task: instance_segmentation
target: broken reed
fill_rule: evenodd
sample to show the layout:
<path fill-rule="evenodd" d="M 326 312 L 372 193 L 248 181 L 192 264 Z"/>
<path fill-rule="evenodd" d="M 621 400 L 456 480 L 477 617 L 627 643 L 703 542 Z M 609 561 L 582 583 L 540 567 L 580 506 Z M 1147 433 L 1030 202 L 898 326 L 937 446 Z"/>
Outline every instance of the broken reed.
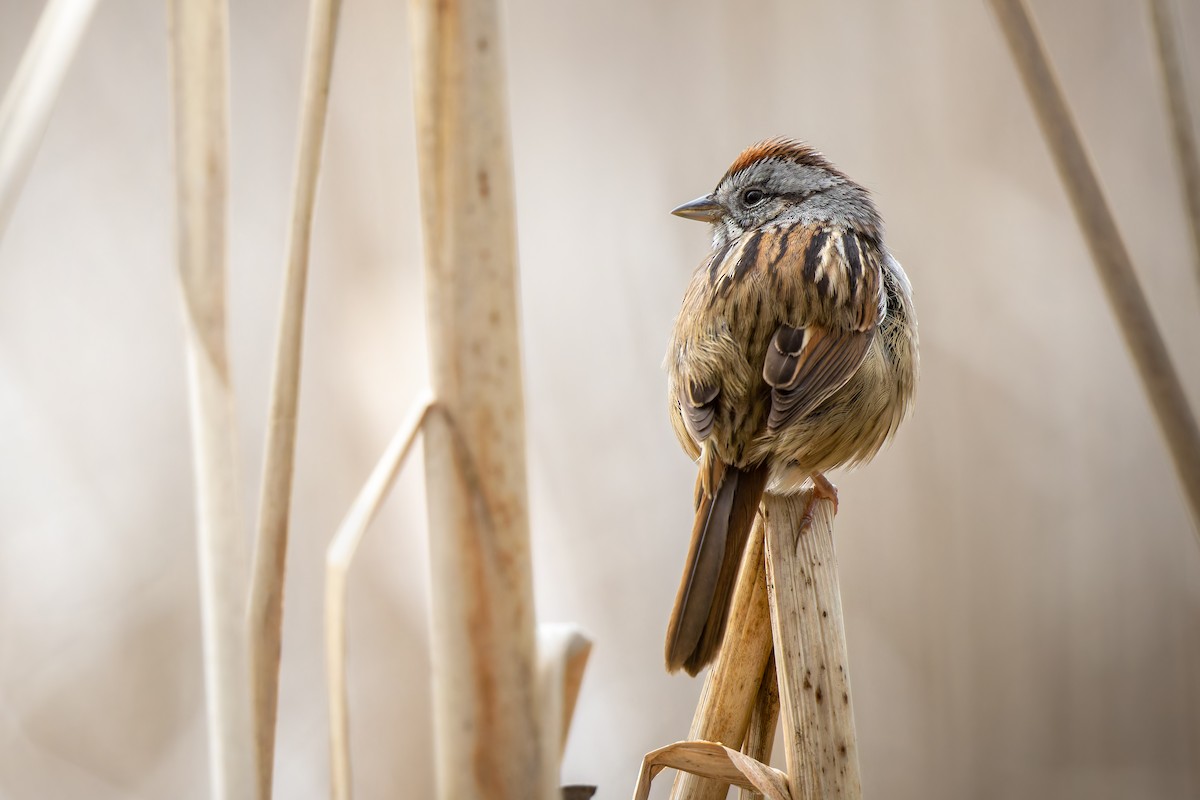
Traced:
<path fill-rule="evenodd" d="M 739 574 L 730 624 L 717 662 L 707 678 L 689 739 L 646 754 L 633 800 L 648 798 L 652 777 L 665 766 L 681 770 L 672 789 L 671 800 L 708 800 L 725 797 L 729 784 L 740 787 L 743 798 L 762 797 L 772 800 L 861 800 L 862 790 L 850 688 L 846 641 L 833 536 L 833 504 L 821 498 L 812 505 L 811 523 L 802 521 L 812 490 L 789 496 L 766 495 Z M 768 765 L 777 719 L 782 719 L 786 773 Z"/>

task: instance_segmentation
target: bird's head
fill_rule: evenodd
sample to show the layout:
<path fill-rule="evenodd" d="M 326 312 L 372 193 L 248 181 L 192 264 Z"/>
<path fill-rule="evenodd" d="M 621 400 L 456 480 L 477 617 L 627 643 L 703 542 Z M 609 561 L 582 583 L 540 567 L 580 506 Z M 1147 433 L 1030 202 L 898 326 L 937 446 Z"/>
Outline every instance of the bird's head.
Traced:
<path fill-rule="evenodd" d="M 775 138 L 750 146 L 733 162 L 713 192 L 673 209 L 672 213 L 683 218 L 709 222 L 714 225 L 714 245 L 719 246 L 738 238 L 745 233 L 771 224 L 798 221 L 805 224 L 830 223 L 841 225 L 873 237 L 881 235 L 881 221 L 868 192 L 827 161 L 822 154 L 806 144 L 793 139 Z"/>

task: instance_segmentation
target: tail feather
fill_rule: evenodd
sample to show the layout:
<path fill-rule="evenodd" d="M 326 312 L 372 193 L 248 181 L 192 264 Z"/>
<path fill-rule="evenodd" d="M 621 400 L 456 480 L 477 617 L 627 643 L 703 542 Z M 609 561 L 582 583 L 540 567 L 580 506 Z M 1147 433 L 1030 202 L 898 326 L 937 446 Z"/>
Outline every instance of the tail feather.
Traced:
<path fill-rule="evenodd" d="M 696 517 L 686 565 L 668 627 L 665 652 L 667 669 L 672 672 L 682 668 L 693 676 L 713 659 L 720 646 L 726 624 L 733 587 L 766 482 L 767 470 L 765 464 L 745 471 L 716 462 L 708 481 L 698 480 Z"/>

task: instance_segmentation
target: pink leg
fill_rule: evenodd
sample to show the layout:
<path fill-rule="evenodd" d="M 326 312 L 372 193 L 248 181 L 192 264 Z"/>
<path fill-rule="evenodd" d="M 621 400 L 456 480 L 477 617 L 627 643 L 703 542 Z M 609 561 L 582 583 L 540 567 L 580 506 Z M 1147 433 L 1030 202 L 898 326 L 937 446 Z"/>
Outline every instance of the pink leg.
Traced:
<path fill-rule="evenodd" d="M 818 473 L 811 476 L 814 483 L 814 491 L 813 496 L 830 500 L 834 506 L 834 512 L 836 516 L 838 508 L 838 491 L 836 486 L 830 482 L 822 473 Z"/>
<path fill-rule="evenodd" d="M 835 515 L 838 509 L 838 492 L 836 486 L 829 481 L 822 473 L 815 473 L 812 477 L 814 487 L 805 505 L 804 513 L 801 518 L 800 531 L 804 530 L 812 524 L 815 504 L 818 499 L 826 499 L 832 501 Z"/>

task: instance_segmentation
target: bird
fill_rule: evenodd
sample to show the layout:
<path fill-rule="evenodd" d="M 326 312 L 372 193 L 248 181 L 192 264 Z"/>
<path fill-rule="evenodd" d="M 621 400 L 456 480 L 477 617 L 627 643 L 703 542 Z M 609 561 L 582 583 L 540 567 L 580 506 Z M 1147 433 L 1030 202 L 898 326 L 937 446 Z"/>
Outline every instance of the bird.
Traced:
<path fill-rule="evenodd" d="M 893 435 L 912 404 L 918 369 L 917 325 L 910 281 L 884 244 L 882 221 L 870 194 L 807 143 L 782 136 L 751 145 L 736 158 L 711 193 L 674 208 L 673 215 L 712 224 L 712 247 L 691 278 L 672 332 L 665 362 L 671 425 L 685 452 L 698 463 L 693 531 L 682 578 L 668 625 L 665 647 L 666 669 L 695 675 L 717 655 L 726 625 L 733 584 L 764 492 L 788 495 L 813 486 L 805 517 L 810 522 L 815 497 L 837 500 L 837 492 L 824 473 L 870 460 Z"/>

